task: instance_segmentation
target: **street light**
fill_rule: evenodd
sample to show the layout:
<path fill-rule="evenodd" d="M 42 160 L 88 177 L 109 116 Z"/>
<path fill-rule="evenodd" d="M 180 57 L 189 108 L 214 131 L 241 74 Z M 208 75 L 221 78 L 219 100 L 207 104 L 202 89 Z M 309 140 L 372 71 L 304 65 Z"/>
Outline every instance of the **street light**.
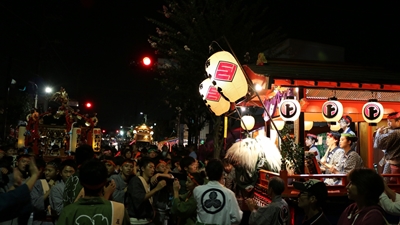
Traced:
<path fill-rule="evenodd" d="M 50 87 L 46 87 L 45 89 L 45 93 L 47 93 L 48 94 L 53 92 L 53 89 Z"/>
<path fill-rule="evenodd" d="M 48 86 L 44 88 L 44 90 L 46 94 L 46 97 L 44 101 L 44 111 L 47 112 L 48 110 L 48 103 L 49 99 L 48 95 L 49 95 L 53 93 L 53 88 L 52 88 Z"/>

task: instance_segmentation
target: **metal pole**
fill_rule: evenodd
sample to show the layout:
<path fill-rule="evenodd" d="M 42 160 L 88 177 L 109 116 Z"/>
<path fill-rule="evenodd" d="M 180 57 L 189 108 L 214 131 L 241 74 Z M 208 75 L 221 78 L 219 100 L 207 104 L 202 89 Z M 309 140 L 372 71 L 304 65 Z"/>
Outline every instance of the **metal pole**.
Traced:
<path fill-rule="evenodd" d="M 36 110 L 37 108 L 38 96 L 37 91 L 36 89 L 35 99 L 34 106 Z"/>
<path fill-rule="evenodd" d="M 31 81 L 28 82 L 32 84 L 35 86 L 35 95 L 34 104 L 34 108 L 37 109 L 38 95 L 38 88 L 37 84 Z"/>

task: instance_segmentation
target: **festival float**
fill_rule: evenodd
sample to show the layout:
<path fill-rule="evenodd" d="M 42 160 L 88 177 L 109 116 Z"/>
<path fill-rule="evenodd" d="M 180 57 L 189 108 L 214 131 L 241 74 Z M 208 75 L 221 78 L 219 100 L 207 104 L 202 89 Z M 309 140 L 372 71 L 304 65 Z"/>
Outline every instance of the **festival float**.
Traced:
<path fill-rule="evenodd" d="M 138 147 L 147 147 L 153 144 L 154 140 L 153 139 L 153 135 L 154 133 L 152 127 L 147 126 L 146 123 L 142 123 L 144 124 L 135 127 L 132 132 L 133 134 L 133 139 L 132 143 L 136 145 Z"/>
<path fill-rule="evenodd" d="M 330 130 L 339 130 L 338 121 L 345 114 L 351 116 L 358 138 L 357 149 L 364 162 L 365 167 L 377 169 L 377 165 L 384 153 L 373 149 L 373 135 L 377 127 L 385 126 L 387 115 L 392 112 L 400 112 L 400 82 L 395 83 L 390 79 L 399 75 L 374 68 L 367 69 L 363 67 L 322 63 L 313 63 L 289 61 L 269 61 L 265 66 L 255 65 L 240 65 L 235 57 L 229 52 L 222 51 L 214 54 L 206 61 L 207 78 L 199 85 L 199 91 L 206 105 L 217 116 L 231 117 L 235 114 L 241 122 L 242 127 L 247 137 L 234 144 L 227 150 L 226 157 L 234 165 L 242 170 L 239 181 L 242 187 L 254 187 L 252 192 L 244 192 L 238 196 L 239 204 L 242 198 L 254 197 L 260 206 L 267 204 L 272 200 L 266 194 L 269 179 L 275 176 L 281 177 L 285 182 L 285 190 L 282 197 L 296 199 L 299 193 L 292 185 L 292 180 L 300 180 L 333 178 L 342 179 L 342 184 L 327 187 L 331 203 L 336 202 L 333 207 L 347 203 L 346 174 L 322 174 L 314 155 L 305 154 L 303 142 L 307 133 L 317 134 L 321 149 L 325 148 L 323 139 Z M 258 107 L 264 109 L 264 126 L 253 130 L 254 118 L 249 120 L 250 115 L 241 115 L 239 107 Z M 295 223 L 296 214 L 295 210 L 296 206 L 292 205 L 292 224 Z M 388 185 L 395 190 L 400 192 L 400 183 Z M 400 174 L 382 174 L 386 176 L 400 176 Z M 245 211 L 247 206 L 240 204 Z M 256 86 L 263 87 L 256 90 Z M 225 129 L 229 129 L 226 122 Z"/>
<path fill-rule="evenodd" d="M 101 144 L 101 129 L 96 127 L 98 123 L 98 119 L 95 114 L 90 116 L 89 114 L 82 115 L 76 105 L 75 106 L 71 104 L 67 92 L 62 86 L 60 91 L 53 94 L 49 101 L 49 107 L 46 112 L 40 114 L 34 108 L 27 117 L 27 126 L 19 126 L 18 143 L 18 148 L 31 147 L 36 155 L 42 155 L 46 158 L 71 155 L 79 145 L 86 144 L 92 145 L 95 152 L 100 152 Z"/>

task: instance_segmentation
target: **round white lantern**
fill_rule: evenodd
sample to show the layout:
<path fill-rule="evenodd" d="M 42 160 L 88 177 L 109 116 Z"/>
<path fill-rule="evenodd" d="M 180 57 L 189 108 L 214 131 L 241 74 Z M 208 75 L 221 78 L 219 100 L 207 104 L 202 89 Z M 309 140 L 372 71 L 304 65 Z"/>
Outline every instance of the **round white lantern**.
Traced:
<path fill-rule="evenodd" d="M 250 130 L 254 128 L 255 122 L 255 121 L 254 117 L 249 115 L 246 115 L 242 117 L 241 122 L 241 127 L 246 130 Z"/>
<path fill-rule="evenodd" d="M 218 87 L 223 95 L 228 98 L 230 102 L 235 102 L 242 99 L 246 95 L 248 91 L 248 84 L 245 75 L 240 66 L 232 54 L 226 51 L 221 51 L 214 54 L 208 58 L 205 65 L 205 69 L 207 73 L 214 85 Z"/>
<path fill-rule="evenodd" d="M 200 94 L 205 103 L 215 114 L 215 115 L 219 116 L 223 114 L 229 110 L 230 106 L 230 102 L 229 102 L 218 92 L 216 87 L 212 85 L 211 79 L 207 78 L 200 84 L 199 89 Z"/>
<path fill-rule="evenodd" d="M 337 122 L 342 118 L 343 114 L 343 108 L 342 104 L 338 101 L 336 99 L 332 98 L 324 103 L 322 107 L 322 115 L 324 119 L 328 122 Z"/>
<path fill-rule="evenodd" d="M 340 128 L 340 123 L 336 122 L 336 124 L 332 125 L 334 124 L 330 124 L 330 130 L 333 131 L 339 131 L 341 127 Z"/>
<path fill-rule="evenodd" d="M 369 123 L 370 126 L 375 126 L 382 120 L 384 112 L 383 106 L 374 99 L 373 99 L 366 103 L 365 103 L 362 109 L 362 115 L 365 121 Z"/>
<path fill-rule="evenodd" d="M 284 99 L 286 100 L 281 101 L 279 109 L 280 113 L 280 117 L 285 121 L 294 121 L 298 119 L 300 115 L 301 110 L 300 105 L 298 101 L 294 99 Z"/>
<path fill-rule="evenodd" d="M 308 131 L 312 129 L 313 125 L 313 121 L 304 121 L 304 130 Z"/>
<path fill-rule="evenodd" d="M 281 130 L 283 129 L 285 125 L 285 121 L 277 120 L 273 120 L 272 122 L 271 120 L 271 124 L 273 122 L 275 125 L 277 130 Z M 270 126 L 274 129 L 276 128 L 272 125 Z"/>

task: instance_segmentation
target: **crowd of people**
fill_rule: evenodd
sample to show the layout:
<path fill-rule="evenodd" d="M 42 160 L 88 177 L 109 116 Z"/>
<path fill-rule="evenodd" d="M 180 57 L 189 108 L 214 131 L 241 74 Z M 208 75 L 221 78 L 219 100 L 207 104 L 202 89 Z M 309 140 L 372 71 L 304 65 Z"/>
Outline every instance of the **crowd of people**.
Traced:
<path fill-rule="evenodd" d="M 278 224 L 283 225 L 292 224 L 293 220 L 289 205 L 282 196 L 288 182 L 278 177 L 269 178 L 267 194 L 272 202 L 263 206 L 258 204 L 250 193 L 254 191 L 254 184 L 248 184 L 240 190 L 242 178 L 239 165 L 233 165 L 226 159 L 213 159 L 198 161 L 195 147 L 189 146 L 181 151 L 170 151 L 165 145 L 161 151 L 155 146 L 149 146 L 140 149 L 133 145 L 126 145 L 120 152 L 115 152 L 107 146 L 97 153 L 88 145 L 81 145 L 76 150 L 73 157 L 63 159 L 55 157 L 49 161 L 22 151 L 17 151 L 11 146 L 1 146 L 0 153 L 0 225 L 11 224 L 150 224 L 154 225 L 175 224 Z M 374 170 L 365 168 L 356 148 L 357 137 L 354 132 L 343 127 L 344 133 L 330 132 L 327 136 L 327 152 L 317 160 L 323 173 L 347 174 L 347 196 L 355 202 L 349 206 L 338 216 L 338 224 L 387 224 L 386 214 L 400 215 L 400 195 L 389 188 L 387 184 L 391 180 L 385 180 Z M 342 180 L 332 179 L 309 179 L 304 181 L 296 180 L 291 183 L 299 192 L 297 200 L 298 207 L 304 211 L 304 219 L 301 224 L 331 224 L 323 210 L 328 196 L 328 186 L 341 184 Z M 385 168 L 396 170 L 394 148 L 399 148 L 395 124 L 400 123 L 400 113 L 388 116 L 388 126 L 393 124 L 392 131 L 383 133 L 383 128 L 378 129 L 375 139 L 377 148 L 385 149 Z M 308 134 L 306 142 L 310 152 L 315 151 L 314 145 L 317 140 L 316 134 Z M 351 118 L 345 116 L 340 122 L 347 127 L 351 122 Z M 244 197 L 245 209 L 238 201 L 238 196 Z M 244 210 L 250 215 L 244 217 Z"/>

